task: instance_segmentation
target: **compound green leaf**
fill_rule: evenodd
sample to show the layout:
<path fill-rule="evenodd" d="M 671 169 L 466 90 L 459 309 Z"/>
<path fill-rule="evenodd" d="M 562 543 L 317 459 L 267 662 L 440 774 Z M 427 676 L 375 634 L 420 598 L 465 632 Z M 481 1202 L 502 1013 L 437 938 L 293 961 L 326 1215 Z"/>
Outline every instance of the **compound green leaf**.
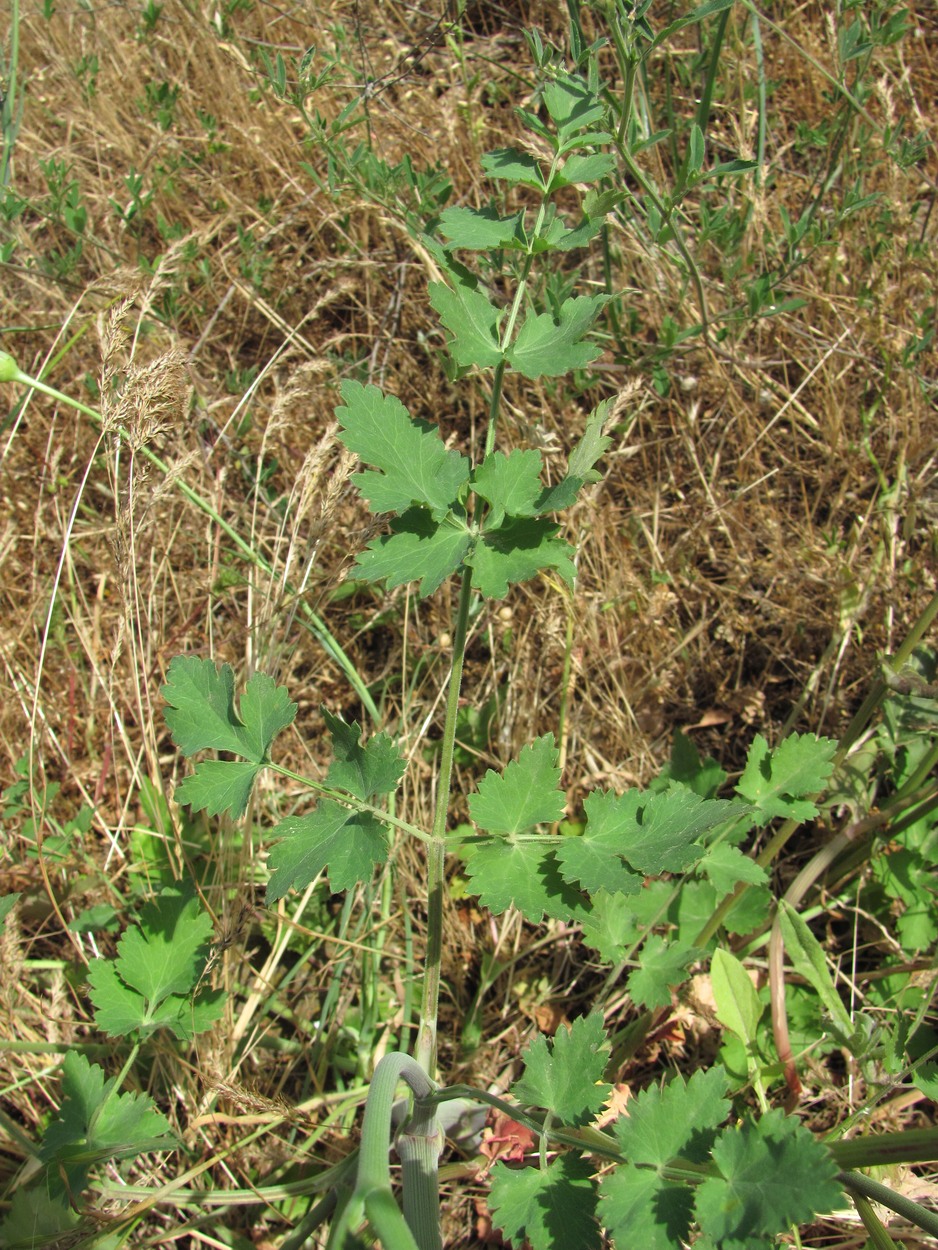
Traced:
<path fill-rule="evenodd" d="M 773 750 L 769 749 L 766 739 L 759 733 L 750 748 L 745 769 L 736 788 L 737 792 L 753 803 L 758 810 L 758 824 L 764 824 L 776 817 L 804 820 L 816 817 L 818 809 L 808 796 L 824 789 L 831 774 L 837 745 L 835 741 L 810 734 L 792 734 Z"/>
<path fill-rule="evenodd" d="M 431 304 L 438 313 L 444 326 L 454 336 L 448 347 L 453 359 L 459 367 L 496 367 L 502 360 L 504 354 L 498 342 L 498 331 L 504 312 L 491 303 L 488 296 L 473 282 L 461 279 L 458 274 L 451 274 L 455 283 L 454 288 L 442 282 L 430 283 L 429 290 Z"/>
<path fill-rule="evenodd" d="M 494 1224 L 519 1248 L 526 1242 L 535 1250 L 555 1250 L 559 1247 L 575 1247 L 579 1250 L 599 1250 L 600 1233 L 596 1218 L 596 1191 L 592 1180 L 593 1166 L 579 1155 L 565 1154 L 549 1163 L 546 1168 L 511 1169 L 501 1162 L 492 1170 L 492 1183 L 488 1201 Z"/>
<path fill-rule="evenodd" d="M 493 452 L 486 456 L 473 475 L 472 490 L 488 502 L 491 510 L 486 519 L 486 528 L 498 529 L 507 514 L 514 517 L 533 517 L 538 511 L 537 502 L 543 491 L 540 476 L 543 464 L 540 453 L 533 449 L 524 450 L 516 449 L 506 456 L 503 452 Z"/>
<path fill-rule="evenodd" d="M 579 923 L 590 914 L 585 898 L 562 878 L 553 850 L 545 850 L 544 843 L 539 841 L 519 841 L 495 838 L 486 842 L 465 846 L 462 852 L 466 862 L 466 872 L 472 882 L 472 891 L 484 906 L 497 916 L 513 905 L 532 923 L 538 923 L 546 916 L 569 923 Z"/>
<path fill-rule="evenodd" d="M 450 242 L 450 246 L 476 250 L 493 250 L 511 246 L 523 246 L 522 212 L 503 218 L 491 210 L 478 210 L 467 207 L 457 206 L 444 209 L 440 216 L 440 231 Z"/>
<path fill-rule="evenodd" d="M 681 942 L 669 942 L 661 936 L 653 935 L 646 940 L 639 957 L 639 967 L 630 974 L 628 981 L 629 994 L 635 1004 L 650 1009 L 667 1006 L 671 1003 L 670 988 L 684 983 L 688 979 L 687 967 L 701 954 L 697 948 Z"/>
<path fill-rule="evenodd" d="M 450 574 L 460 568 L 472 544 L 472 538 L 464 523 L 451 515 L 438 525 L 425 508 L 414 507 L 392 522 L 392 533 L 375 540 L 357 558 L 357 567 L 368 581 L 384 580 L 389 588 L 419 580 L 419 592 L 422 598 L 432 594 Z"/>
<path fill-rule="evenodd" d="M 550 824 L 561 819 L 565 805 L 565 797 L 559 786 L 561 771 L 557 764 L 559 752 L 555 745 L 553 734 L 546 734 L 522 749 L 518 759 L 509 763 L 501 774 L 489 769 L 475 794 L 468 797 L 470 816 L 478 827 L 490 833 L 511 834 L 527 831 L 539 824 Z"/>
<path fill-rule="evenodd" d="M 166 887 L 156 899 L 142 907 L 138 924 L 128 928 L 120 940 L 114 961 L 99 959 L 89 965 L 88 978 L 97 1027 L 114 1037 L 138 1030 L 146 1035 L 161 1027 L 169 1027 L 177 1037 L 186 1038 L 210 1026 L 220 1015 L 225 995 L 209 990 L 198 995 L 193 1005 L 189 997 L 203 974 L 208 956 L 212 921 L 193 894 L 175 887 Z M 194 1025 L 196 1006 L 200 1028 Z"/>
<path fill-rule="evenodd" d="M 844 1203 L 842 1189 L 835 1179 L 838 1169 L 829 1151 L 795 1119 L 775 1109 L 756 1122 L 748 1121 L 740 1128 L 725 1129 L 713 1146 L 712 1159 L 722 1175 L 705 1180 L 696 1191 L 696 1216 L 702 1231 L 720 1247 L 755 1241 L 764 1245 L 791 1227 L 833 1210 Z"/>
<path fill-rule="evenodd" d="M 530 186 L 542 192 L 546 187 L 540 165 L 534 157 L 515 148 L 504 148 L 491 151 L 482 156 L 481 163 L 484 170 L 490 177 L 501 179 L 516 185 L 521 184 Z"/>
<path fill-rule="evenodd" d="M 62 1068 L 62 1103 L 58 1117 L 46 1130 L 38 1156 L 48 1169 L 48 1182 L 55 1187 L 64 1179 L 69 1195 L 78 1195 L 85 1187 L 90 1169 L 110 1159 L 135 1156 L 145 1151 L 174 1149 L 177 1143 L 166 1120 L 155 1108 L 150 1098 L 141 1094 L 115 1092 L 116 1077 L 106 1081 L 104 1071 L 76 1051 L 66 1053 Z"/>
<path fill-rule="evenodd" d="M 460 490 L 469 477 L 470 462 L 458 452 L 447 450 L 437 428 L 412 418 L 400 400 L 384 393 L 376 386 L 346 380 L 340 388 L 345 405 L 336 409 L 335 414 L 343 428 L 340 437 L 347 448 L 377 470 L 356 474 L 353 480 L 374 511 L 404 513 L 415 504 L 427 507 L 436 521 L 441 521 L 452 508 Z"/>
<path fill-rule="evenodd" d="M 583 1126 L 593 1121 L 611 1092 L 611 1086 L 603 1080 L 611 1049 L 606 1038 L 602 1014 L 595 1013 L 575 1020 L 569 1029 L 561 1027 L 551 1042 L 543 1034 L 535 1038 L 524 1055 L 525 1068 L 522 1078 L 511 1087 L 511 1094 L 521 1103 L 551 1111 L 555 1119 L 568 1126 Z"/>
<path fill-rule="evenodd" d="M 585 366 L 601 354 L 602 348 L 596 344 L 582 340 L 602 307 L 609 301 L 609 295 L 580 296 L 565 300 L 556 319 L 549 313 L 528 313 L 515 340 L 508 349 L 508 359 L 511 366 L 532 381 L 544 376 L 559 376 Z"/>
<path fill-rule="evenodd" d="M 241 716 L 235 708 L 233 670 L 226 664 L 219 670 L 212 660 L 179 655 L 170 662 L 167 682 L 161 692 L 167 704 L 165 718 L 177 746 L 186 757 L 204 748 L 228 751 L 259 764 L 266 761 L 273 738 L 293 721 L 297 706 L 290 701 L 285 689 L 275 685 L 271 678 L 263 674 L 255 674 L 249 679 L 241 703 Z"/>
<path fill-rule="evenodd" d="M 333 740 L 334 759 L 329 769 L 327 781 L 331 787 L 343 790 L 364 801 L 390 793 L 395 790 L 405 768 L 406 763 L 391 738 L 385 733 L 375 734 L 364 746 L 361 741 L 361 726 L 356 722 L 349 724 L 323 707 L 321 711 Z"/>
<path fill-rule="evenodd" d="M 572 587 L 577 572 L 572 560 L 574 549 L 557 535 L 560 527 L 541 518 L 509 517 L 497 528 L 486 528 L 464 562 L 473 568 L 473 584 L 485 598 L 502 599 L 507 595 L 509 585 L 530 580 L 546 569 L 554 569 L 567 585 Z"/>
<path fill-rule="evenodd" d="M 266 897 L 268 906 L 283 897 L 291 887 L 301 891 L 327 868 L 331 888 L 337 892 L 370 879 L 375 867 L 387 860 L 388 837 L 384 826 L 372 814 L 355 812 L 332 800 L 323 800 L 313 812 L 303 816 L 286 818 L 273 829 L 269 837 L 276 842 L 268 856 L 272 874 L 267 886 Z"/>

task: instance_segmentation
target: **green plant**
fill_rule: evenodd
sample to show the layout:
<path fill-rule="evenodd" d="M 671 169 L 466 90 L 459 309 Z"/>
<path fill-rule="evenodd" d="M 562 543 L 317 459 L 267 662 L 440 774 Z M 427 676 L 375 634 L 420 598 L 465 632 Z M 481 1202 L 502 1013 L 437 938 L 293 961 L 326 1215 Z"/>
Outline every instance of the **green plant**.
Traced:
<path fill-rule="evenodd" d="M 613 1244 L 677 1247 L 698 1230 L 703 1245 L 754 1248 L 840 1204 L 847 1186 L 875 1244 L 886 1244 L 869 1198 L 890 1204 L 933 1234 L 931 1214 L 849 1169 L 935 1156 L 935 1134 L 887 1134 L 845 1142 L 821 1139 L 771 1105 L 791 1058 L 772 1048 L 766 1017 L 779 995 L 753 985 L 743 961 L 767 936 L 772 914 L 769 872 L 795 828 L 837 808 L 853 746 L 881 706 L 886 711 L 876 763 L 863 762 L 865 777 L 887 761 L 885 791 L 896 800 L 889 829 L 903 845 L 877 860 L 883 912 L 902 907 L 904 955 L 934 945 L 928 914 L 934 750 L 921 724 L 895 732 L 909 699 L 932 700 L 933 671 L 916 669 L 910 638 L 840 744 L 809 734 L 792 734 L 773 747 L 757 736 L 731 799 L 722 770 L 679 735 L 670 764 L 648 790 L 592 790 L 561 833 L 566 807 L 556 738 L 544 733 L 465 796 L 471 822 L 448 834 L 453 766 L 464 725 L 477 730 L 459 703 L 469 629 L 482 598 L 504 599 L 513 585 L 539 579 L 556 585 L 570 614 L 576 606 L 577 554 L 555 520 L 592 480 L 609 442 L 607 404 L 591 413 L 562 478 L 548 487 L 538 449 L 499 449 L 506 432 L 505 379 L 559 378 L 588 369 L 599 352 L 589 330 L 614 304 L 614 293 L 579 295 L 568 255 L 601 235 L 617 194 L 601 185 L 615 168 L 605 95 L 581 47 L 586 76 L 568 72 L 532 37 L 542 88 L 525 117 L 545 157 L 517 148 L 487 154 L 483 165 L 500 191 L 484 209 L 444 208 L 448 188 L 415 176 L 412 228 L 432 222 L 420 241 L 441 272 L 429 295 L 450 340 L 443 364 L 454 381 L 489 370 L 489 421 L 477 444 L 458 451 L 395 398 L 357 380 L 344 383 L 337 412 L 343 443 L 367 465 L 355 483 L 375 514 L 390 518 L 389 530 L 357 557 L 359 582 L 414 586 L 423 597 L 459 581 L 443 740 L 424 756 L 437 761 L 437 810 L 430 829 L 401 816 L 394 801 L 405 766 L 404 750 L 387 730 L 370 733 L 323 709 L 334 757 L 323 781 L 298 777 L 272 759 L 273 744 L 297 712 L 287 692 L 262 673 L 250 675 L 239 699 L 233 669 L 190 656 L 171 662 L 164 691 L 169 729 L 182 754 L 216 751 L 176 788 L 176 801 L 212 819 L 264 815 L 256 780 L 265 769 L 309 787 L 319 801 L 271 828 L 267 901 L 288 907 L 291 889 L 304 893 L 325 873 L 333 891 L 348 890 L 344 915 L 402 837 L 424 844 L 428 867 L 426 975 L 414 1056 L 385 1055 L 372 1075 L 358 1164 L 314 1178 L 328 1196 L 306 1214 L 289 1241 L 297 1245 L 332 1215 L 331 1245 L 358 1245 L 364 1220 L 386 1246 L 439 1246 L 438 1171 L 444 1113 L 450 1104 L 490 1105 L 526 1129 L 537 1146 L 535 1167 L 494 1169 L 490 1205 L 496 1224 L 516 1243 L 600 1245 L 602 1227 Z M 470 892 L 496 916 L 514 906 L 532 926 L 545 918 L 577 927 L 613 980 L 625 973 L 635 1018 L 608 1036 L 598 1012 L 532 1044 L 507 1099 L 463 1086 L 437 1087 L 436 1040 L 446 853 L 460 857 Z M 119 1079 L 70 1053 L 63 1068 L 63 1111 L 41 1145 L 48 1196 L 15 1210 L 3 1236 L 34 1244 L 37 1229 L 65 1228 L 92 1162 L 170 1144 L 167 1121 L 140 1095 L 117 1093 L 140 1047 L 161 1027 L 182 1040 L 213 1021 L 220 998 L 199 988 L 207 970 L 207 919 L 194 900 L 173 889 L 147 907 L 112 961 L 96 961 L 87 978 L 99 1030 L 138 1039 Z M 727 1033 L 723 1063 L 640 1093 L 604 1132 L 594 1124 L 612 1088 L 606 1078 L 662 1018 L 693 969 L 708 967 L 717 1017 Z M 927 1089 L 934 1076 L 921 1065 L 926 995 L 909 1025 L 878 1037 L 847 1003 L 790 891 L 776 911 L 788 959 L 821 1001 L 814 1023 L 865 1065 L 872 1083 L 912 1071 Z M 393 1104 L 401 1079 L 413 1095 L 410 1115 L 396 1142 L 404 1168 L 404 1213 L 393 1198 L 388 1160 Z M 678 200 L 703 169 L 705 125 L 698 121 L 679 165 Z M 397 198 L 408 168 L 373 165 L 367 151 L 353 168 L 376 172 L 374 186 Z M 649 230 L 666 243 L 674 222 L 648 197 Z M 0 380 L 34 384 L 7 357 L 0 357 Z M 286 92 L 286 68 L 281 57 L 270 63 L 278 95 Z M 725 244 L 737 227 L 709 219 L 712 237 Z M 683 331 L 672 321 L 661 334 L 668 351 L 678 345 Z M 754 316 L 773 292 L 765 281 L 749 304 Z M 358 1069 L 367 1071 L 373 1051 L 359 1034 Z M 911 988 L 897 960 L 892 995 Z M 729 9 L 712 3 L 691 15 L 694 21 Z M 227 527 L 241 556 L 260 562 Z M 855 803 L 866 814 L 875 800 L 863 794 Z M 254 238 L 238 231 L 248 259 Z"/>
<path fill-rule="evenodd" d="M 374 513 L 390 516 L 390 533 L 373 540 L 357 559 L 359 577 L 394 587 L 414 582 L 425 597 L 456 575 L 459 587 L 433 828 L 424 830 L 385 809 L 404 770 L 404 759 L 385 732 L 362 741 L 361 729 L 322 709 L 334 755 L 313 810 L 284 819 L 270 831 L 268 903 L 305 890 L 325 871 L 334 892 L 365 883 L 387 858 L 392 834 L 417 838 L 427 854 L 427 950 L 415 1055 L 388 1054 L 374 1072 L 355 1183 L 333 1219 L 330 1245 L 353 1244 L 365 1219 L 385 1245 L 440 1246 L 437 1169 L 443 1138 L 437 1112 L 445 1102 L 469 1098 L 496 1106 L 532 1131 L 540 1144 L 540 1166 L 520 1173 L 500 1163 L 493 1174 L 492 1216 L 511 1239 L 545 1250 L 558 1244 L 600 1245 L 600 1223 L 612 1241 L 629 1245 L 637 1232 L 657 1246 L 677 1246 L 696 1228 L 715 1246 L 757 1245 L 836 1206 L 855 1181 L 839 1164 L 843 1152 L 768 1105 L 767 1085 L 781 1073 L 760 1057 L 762 1005 L 739 959 L 714 943 L 718 927 L 703 920 L 717 911 L 729 932 L 747 933 L 768 923 L 767 854 L 753 860 L 738 848 L 747 835 L 780 819 L 793 828 L 818 815 L 817 797 L 830 783 L 838 743 L 795 733 L 774 748 L 757 736 L 732 800 L 716 797 L 711 771 L 683 744 L 663 782 L 645 791 L 595 791 L 587 796 L 577 837 L 551 833 L 566 811 L 554 736 L 546 733 L 498 773 L 491 769 L 468 798 L 471 829 L 446 833 L 469 617 L 478 598 L 504 599 L 511 585 L 549 573 L 575 594 L 575 553 L 551 517 L 574 502 L 606 448 L 607 404 L 594 411 L 559 483 L 544 487 L 542 456 L 536 449 L 497 450 L 505 375 L 556 377 L 588 365 L 599 349 L 586 336 L 609 296 L 582 296 L 534 279 L 543 256 L 584 246 L 598 233 L 609 204 L 588 192 L 573 220 L 556 203 L 562 191 L 599 182 L 612 170 L 602 101 L 587 81 L 552 65 L 541 93 L 549 122 L 527 113 L 526 124 L 552 152 L 542 161 L 516 148 L 483 157 L 488 176 L 533 195 L 533 205 L 506 214 L 492 208 L 444 208 L 436 225 L 446 244 L 423 237 L 445 278 L 430 285 L 430 299 L 449 335 L 449 372 L 457 380 L 475 369 L 491 370 L 489 421 L 477 458 L 447 448 L 440 433 L 376 387 L 346 381 L 337 413 L 343 443 L 368 466 L 354 481 Z M 612 1046 L 597 1015 L 575 1021 L 570 1032 L 533 1045 L 510 1103 L 461 1086 L 440 1089 L 434 1084 L 446 853 L 461 855 L 472 893 L 496 916 L 513 906 L 535 925 L 546 917 L 580 925 L 585 939 L 609 964 L 632 964 L 627 988 L 647 1027 L 694 965 L 709 956 L 718 1017 L 741 1042 L 761 1113 L 728 1126 L 730 1078 L 721 1066 L 641 1095 L 607 1135 L 590 1126 L 610 1091 L 603 1081 Z M 169 728 L 184 755 L 212 748 L 241 758 L 200 762 L 175 792 L 178 802 L 212 814 L 244 815 L 259 771 L 268 768 L 300 781 L 270 758 L 273 741 L 295 716 L 286 692 L 256 673 L 236 703 L 232 670 L 184 656 L 172 662 L 164 690 Z M 403 1216 L 392 1196 L 387 1158 L 392 1105 L 399 1080 L 410 1087 L 413 1110 L 396 1143 L 405 1170 Z M 797 967 L 816 971 L 818 955 L 790 911 L 781 911 Z M 848 1156 L 871 1164 L 904 1148 L 887 1134 Z M 824 981 L 823 1000 L 842 1032 L 850 1021 L 835 990 Z M 597 1189 L 591 1155 L 613 1165 Z M 652 931 L 678 906 L 667 938 Z M 456 258 L 456 251 L 478 256 L 478 273 Z M 914 1218 L 929 1229 L 935 1221 L 921 1208 Z"/>
<path fill-rule="evenodd" d="M 124 931 L 114 959 L 94 959 L 87 970 L 96 1028 L 110 1037 L 131 1040 L 118 1075 L 110 1078 L 76 1046 L 67 1051 L 61 1067 L 61 1103 L 58 1116 L 49 1123 L 35 1157 L 40 1175 L 31 1187 L 18 1187 L 9 1214 L 0 1226 L 0 1238 L 5 1246 L 35 1246 L 41 1237 L 71 1230 L 88 1232 L 79 1217 L 81 1195 L 88 1186 L 92 1170 L 110 1160 L 133 1159 L 144 1153 L 178 1149 L 179 1142 L 149 1096 L 139 1090 L 120 1091 L 133 1074 L 141 1050 L 160 1029 L 183 1041 L 211 1027 L 220 1015 L 224 992 L 199 989 L 207 967 L 212 921 L 191 891 L 170 886 L 140 910 L 138 924 Z M 0 924 L 11 907 L 6 898 L 0 902 Z"/>

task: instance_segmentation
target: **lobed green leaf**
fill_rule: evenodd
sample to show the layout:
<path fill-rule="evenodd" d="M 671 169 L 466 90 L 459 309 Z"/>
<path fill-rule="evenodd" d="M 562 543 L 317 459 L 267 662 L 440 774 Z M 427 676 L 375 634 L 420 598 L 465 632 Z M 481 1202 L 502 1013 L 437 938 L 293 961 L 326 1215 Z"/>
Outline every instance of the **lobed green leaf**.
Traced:
<path fill-rule="evenodd" d="M 164 714 L 176 745 L 187 757 L 202 749 L 214 749 L 232 752 L 259 764 L 266 761 L 273 738 L 293 721 L 297 710 L 284 688 L 276 686 L 271 678 L 263 674 L 255 674 L 249 679 L 241 704 L 241 714 L 235 709 L 233 669 L 225 663 L 219 670 L 212 660 L 178 655 L 170 663 L 167 682 L 161 692 L 168 706 Z"/>
<path fill-rule="evenodd" d="M 544 178 L 539 162 L 531 155 L 514 148 L 505 148 L 491 151 L 482 155 L 481 162 L 483 170 L 491 177 L 507 181 L 516 185 L 528 185 L 543 193 L 545 186 Z"/>
<path fill-rule="evenodd" d="M 46 1165 L 49 1189 L 56 1194 L 63 1186 L 71 1199 L 85 1188 L 91 1168 L 110 1159 L 132 1157 L 145 1151 L 173 1149 L 178 1145 L 164 1116 L 157 1111 L 150 1097 L 135 1093 L 118 1093 L 115 1088 L 116 1077 L 106 1081 L 104 1071 L 78 1052 L 68 1051 L 62 1065 L 62 1102 L 58 1117 L 47 1127 L 38 1157 Z"/>
<path fill-rule="evenodd" d="M 552 734 L 546 734 L 522 749 L 518 759 L 509 763 L 501 775 L 490 769 L 479 785 L 477 793 L 468 797 L 470 816 L 478 827 L 490 833 L 510 835 L 529 830 L 539 824 L 551 824 L 561 819 L 565 806 L 565 796 L 559 788 L 561 772 L 557 762 L 559 754 Z"/>
<path fill-rule="evenodd" d="M 809 796 L 824 789 L 830 777 L 837 745 L 834 740 L 813 735 L 793 733 L 772 751 L 762 734 L 756 735 L 748 754 L 746 767 L 736 788 L 738 793 L 753 803 L 758 811 L 757 823 L 764 824 L 777 817 L 804 820 L 813 818 L 819 809 Z"/>
<path fill-rule="evenodd" d="M 385 862 L 388 851 L 388 831 L 376 814 L 357 811 L 331 799 L 321 802 L 311 814 L 288 818 L 277 825 L 270 835 L 275 842 L 268 860 L 272 872 L 267 889 L 268 904 L 283 898 L 290 888 L 302 890 L 328 868 L 330 885 L 337 891 L 369 879 L 377 865 Z M 379 733 L 362 745 L 360 725 L 347 722 L 323 709 L 323 714 L 333 740 L 334 759 L 327 776 L 328 784 L 366 803 L 394 791 L 405 768 L 405 761 L 387 734 Z"/>
<path fill-rule="evenodd" d="M 509 517 L 497 528 L 486 527 L 480 539 L 469 552 L 464 562 L 473 568 L 473 584 L 485 598 L 503 599 L 507 594 L 509 585 L 530 580 L 543 570 L 554 569 L 571 589 L 577 572 L 573 562 L 574 548 L 557 536 L 560 526 L 539 518 Z"/>
<path fill-rule="evenodd" d="M 611 1049 L 606 1037 L 601 1013 L 594 1012 L 588 1016 L 576 1019 L 569 1028 L 561 1027 L 551 1042 L 543 1034 L 534 1039 L 523 1056 L 525 1065 L 523 1076 L 511 1086 L 512 1096 L 520 1103 L 545 1109 L 566 1126 L 584 1126 L 594 1120 L 611 1092 L 611 1086 L 603 1080 Z"/>
<path fill-rule="evenodd" d="M 630 996 L 635 1004 L 650 1009 L 671 1005 L 671 988 L 683 984 L 688 978 L 687 968 L 700 956 L 699 950 L 692 945 L 675 941 L 669 941 L 658 935 L 651 935 L 644 944 L 639 955 L 639 967 L 630 973 L 627 985 Z"/>
<path fill-rule="evenodd" d="M 354 811 L 332 800 L 324 800 L 309 814 L 285 819 L 271 831 L 270 838 L 276 842 L 269 855 L 271 874 L 266 893 L 268 906 L 285 896 L 290 888 L 302 890 L 327 869 L 331 888 L 336 892 L 370 879 L 376 866 L 386 861 L 388 852 L 388 834 L 383 824 L 373 815 Z"/>
<path fill-rule="evenodd" d="M 473 892 L 484 906 L 497 916 L 513 905 L 532 923 L 538 923 L 546 916 L 569 923 L 582 923 L 590 914 L 589 906 L 583 896 L 561 876 L 555 852 L 540 841 L 513 841 L 496 838 L 486 842 L 465 845 L 462 849 L 467 875 L 471 879 Z"/>
<path fill-rule="evenodd" d="M 535 380 L 544 376 L 555 377 L 584 367 L 601 354 L 602 349 L 595 343 L 581 341 L 601 309 L 611 297 L 604 295 L 592 296 L 580 296 L 565 300 L 561 306 L 557 318 L 548 313 L 528 313 L 507 353 L 510 365 L 528 379 Z"/>
<path fill-rule="evenodd" d="M 768 1244 L 774 1237 L 790 1228 L 843 1205 L 843 1191 L 836 1179 L 838 1168 L 829 1150 L 795 1119 L 775 1109 L 756 1122 L 748 1121 L 739 1128 L 726 1129 L 714 1144 L 712 1158 L 721 1175 L 705 1180 L 696 1191 L 696 1213 L 699 1226 L 718 1246 L 730 1248 L 742 1243 Z"/>
<path fill-rule="evenodd" d="M 203 974 L 208 957 L 212 922 L 195 895 L 177 887 L 166 887 L 156 899 L 142 907 L 138 924 L 129 927 L 119 941 L 115 960 L 95 959 L 88 968 L 89 993 L 95 1008 L 96 1026 L 113 1037 L 138 1031 L 145 1036 L 164 1026 L 178 1037 L 185 1039 L 210 1027 L 220 1015 L 225 997 L 222 991 L 204 991 L 192 1002 L 191 995 Z"/>
<path fill-rule="evenodd" d="M 523 213 L 519 212 L 509 217 L 501 217 L 491 209 L 478 210 L 467 207 L 456 206 L 445 209 L 440 215 L 440 231 L 450 242 L 450 246 L 475 250 L 494 250 L 507 247 L 524 247 Z"/>
<path fill-rule="evenodd" d="M 542 1168 L 511 1169 L 501 1162 L 493 1168 L 491 1188 L 488 1201 L 494 1224 L 518 1247 L 527 1242 L 533 1250 L 555 1250 L 559 1247 L 574 1247 L 578 1250 L 600 1250 L 600 1233 L 595 1214 L 596 1192 L 591 1177 L 594 1169 L 589 1160 L 566 1153 Z"/>
<path fill-rule="evenodd" d="M 453 337 L 449 344 L 449 350 L 455 363 L 461 367 L 496 367 L 503 359 L 504 355 L 498 337 L 498 331 L 504 312 L 492 304 L 488 297 L 467 271 L 467 277 L 451 273 L 453 287 L 443 282 L 432 282 L 429 287 L 430 302 Z"/>
<path fill-rule="evenodd" d="M 419 592 L 422 598 L 432 594 L 446 578 L 461 567 L 472 546 L 472 537 L 464 521 L 451 514 L 441 523 L 434 522 L 427 510 L 418 507 L 410 509 L 392 522 L 392 533 L 374 540 L 357 556 L 356 565 L 364 577 L 371 581 L 384 580 L 389 588 L 419 580 Z"/>
<path fill-rule="evenodd" d="M 647 1245 L 657 1250 L 671 1250 L 688 1240 L 692 1217 L 692 1196 L 688 1187 L 665 1180 L 662 1170 L 679 1157 L 698 1164 L 707 1160 L 719 1125 L 725 1120 L 731 1106 L 725 1096 L 728 1086 L 726 1072 L 720 1067 L 696 1071 L 687 1083 L 679 1075 L 662 1088 L 650 1087 L 628 1103 L 626 1112 L 612 1127 L 627 1162 L 602 1179 L 600 1217 L 618 1246 Z"/>
<path fill-rule="evenodd" d="M 347 448 L 377 470 L 356 474 L 353 480 L 374 511 L 404 513 L 417 503 L 427 508 L 438 523 L 448 514 L 469 475 L 469 461 L 458 452 L 447 450 L 437 429 L 425 423 L 414 420 L 396 397 L 385 394 L 376 386 L 346 380 L 340 388 L 344 403 L 334 412 L 343 429 L 339 436 Z"/>

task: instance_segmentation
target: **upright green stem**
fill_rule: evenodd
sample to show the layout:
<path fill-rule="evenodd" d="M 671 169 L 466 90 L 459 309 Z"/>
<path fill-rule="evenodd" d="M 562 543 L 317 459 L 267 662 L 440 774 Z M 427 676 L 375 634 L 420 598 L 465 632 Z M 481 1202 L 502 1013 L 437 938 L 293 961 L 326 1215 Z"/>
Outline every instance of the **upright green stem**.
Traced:
<path fill-rule="evenodd" d="M 449 682 L 432 839 L 428 847 L 427 883 L 428 887 L 427 944 L 420 1018 L 415 1057 L 425 1072 L 432 1077 L 436 1064 L 437 1023 L 442 953 L 446 829 L 455 743 L 456 725 L 472 594 L 471 572 L 468 568 L 463 571 L 453 644 L 453 659 Z"/>

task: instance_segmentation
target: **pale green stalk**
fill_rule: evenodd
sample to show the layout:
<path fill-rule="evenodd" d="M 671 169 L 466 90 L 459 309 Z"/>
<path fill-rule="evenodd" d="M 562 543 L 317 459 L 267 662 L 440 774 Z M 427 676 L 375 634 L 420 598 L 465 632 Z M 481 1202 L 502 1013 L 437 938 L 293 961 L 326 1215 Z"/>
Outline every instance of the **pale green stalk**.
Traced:
<path fill-rule="evenodd" d="M 938 1213 L 929 1209 L 865 1175 L 853 1171 L 840 1173 L 838 1179 L 848 1190 L 861 1195 L 865 1198 L 886 1207 L 920 1228 L 932 1237 L 938 1236 Z"/>
<path fill-rule="evenodd" d="M 417 1100 L 419 1124 L 427 1127 L 426 1115 L 419 1112 L 419 1105 L 437 1089 L 417 1060 L 399 1052 L 393 1052 L 382 1059 L 375 1070 L 366 1104 L 355 1187 L 351 1197 L 332 1226 L 328 1246 L 342 1247 L 366 1217 L 387 1250 L 439 1250 L 439 1209 L 430 1214 L 427 1191 L 411 1199 L 427 1218 L 421 1234 L 409 1226 L 394 1198 L 391 1183 L 389 1152 L 396 1089 L 401 1080 L 405 1081 Z M 436 1186 L 436 1163 L 442 1143 L 440 1137 L 432 1165 L 428 1171 L 422 1166 L 405 1178 L 405 1186 L 425 1182 Z M 435 1114 L 431 1111 L 431 1132 L 435 1124 Z"/>

